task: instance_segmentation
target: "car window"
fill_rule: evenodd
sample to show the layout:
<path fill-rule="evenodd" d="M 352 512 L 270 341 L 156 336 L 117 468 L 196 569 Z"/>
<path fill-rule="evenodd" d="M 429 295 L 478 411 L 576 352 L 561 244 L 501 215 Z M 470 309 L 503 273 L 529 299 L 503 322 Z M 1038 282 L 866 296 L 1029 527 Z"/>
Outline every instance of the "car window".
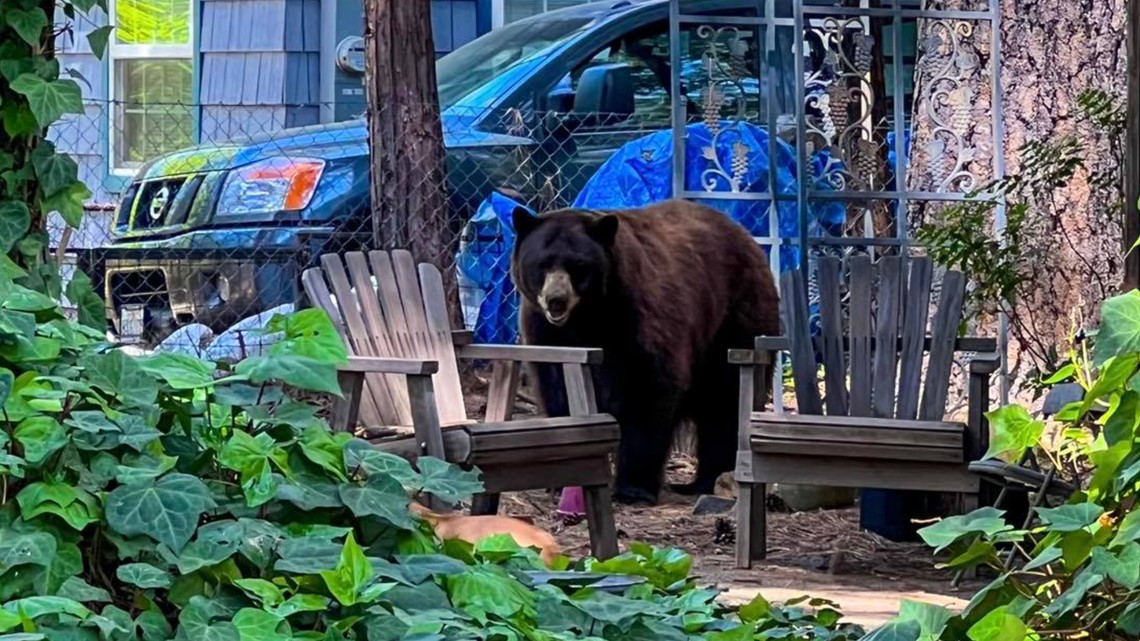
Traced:
<path fill-rule="evenodd" d="M 586 69 L 602 65 L 621 63 L 630 65 L 634 88 L 635 107 L 633 115 L 623 122 L 606 124 L 605 128 L 656 128 L 669 126 L 670 120 L 668 22 L 661 22 L 623 37 L 606 45 L 586 62 L 576 68 L 561 80 L 556 88 L 576 92 L 580 78 Z"/>

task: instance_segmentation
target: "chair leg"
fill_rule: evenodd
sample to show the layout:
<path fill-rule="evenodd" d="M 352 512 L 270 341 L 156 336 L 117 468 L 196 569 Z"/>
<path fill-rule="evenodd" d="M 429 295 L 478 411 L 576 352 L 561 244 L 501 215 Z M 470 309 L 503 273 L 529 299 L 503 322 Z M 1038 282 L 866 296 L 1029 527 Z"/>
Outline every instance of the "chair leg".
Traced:
<path fill-rule="evenodd" d="M 766 556 L 766 484 L 738 482 L 736 545 L 736 566 L 740 569 L 751 569 L 753 560 L 763 560 Z"/>
<path fill-rule="evenodd" d="M 592 555 L 599 560 L 603 560 L 616 556 L 618 552 L 617 536 L 613 510 L 611 490 L 608 485 L 598 485 L 583 487 L 587 516 Z"/>
<path fill-rule="evenodd" d="M 980 498 L 978 493 L 961 493 L 962 514 L 967 514 L 979 508 Z M 964 570 L 962 577 L 972 580 L 977 578 L 977 565 Z"/>
<path fill-rule="evenodd" d="M 483 494 L 477 494 L 472 498 L 471 515 L 493 515 L 498 513 L 500 505 L 500 493 L 485 493 Z"/>

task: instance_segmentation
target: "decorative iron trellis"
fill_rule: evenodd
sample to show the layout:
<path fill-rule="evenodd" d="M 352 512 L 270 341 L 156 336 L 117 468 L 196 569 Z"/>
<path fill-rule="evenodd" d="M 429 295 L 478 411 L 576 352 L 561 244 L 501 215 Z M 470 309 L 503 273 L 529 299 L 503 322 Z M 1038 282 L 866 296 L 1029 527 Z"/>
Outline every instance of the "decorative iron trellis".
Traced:
<path fill-rule="evenodd" d="M 808 269 L 809 305 L 816 302 L 814 269 L 819 256 L 880 255 L 913 251 L 912 230 L 941 207 L 979 193 L 1005 174 L 1001 112 L 999 0 L 755 0 L 745 3 L 720 0 L 670 0 L 670 32 L 673 108 L 673 192 L 675 196 L 714 203 L 721 208 L 751 208 L 755 240 L 768 248 L 773 270 L 779 274 L 790 262 Z M 779 163 L 767 161 L 784 153 L 795 154 L 794 181 L 781 180 Z M 702 68 L 700 86 L 690 86 L 694 73 L 683 73 L 696 63 Z M 1004 227 L 1004 210 L 998 206 L 994 224 L 998 235 Z M 768 149 L 754 149 L 757 140 Z M 1001 347 L 1005 352 L 1004 323 Z"/>

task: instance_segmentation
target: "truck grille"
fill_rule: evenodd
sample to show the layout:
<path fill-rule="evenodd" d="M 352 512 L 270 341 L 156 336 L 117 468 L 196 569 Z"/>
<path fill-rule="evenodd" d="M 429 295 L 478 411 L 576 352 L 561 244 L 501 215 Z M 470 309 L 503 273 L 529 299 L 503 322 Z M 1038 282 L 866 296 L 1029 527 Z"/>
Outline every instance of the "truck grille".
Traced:
<path fill-rule="evenodd" d="M 132 184 L 123 199 L 116 225 L 117 231 L 121 232 L 149 230 L 183 223 L 188 209 L 202 180 L 202 176 L 178 176 Z"/>

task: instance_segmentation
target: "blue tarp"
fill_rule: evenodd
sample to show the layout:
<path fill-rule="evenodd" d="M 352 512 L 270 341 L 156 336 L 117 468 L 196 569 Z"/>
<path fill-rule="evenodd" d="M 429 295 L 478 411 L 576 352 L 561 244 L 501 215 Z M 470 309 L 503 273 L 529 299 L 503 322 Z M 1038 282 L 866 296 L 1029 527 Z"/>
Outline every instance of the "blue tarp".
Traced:
<path fill-rule="evenodd" d="M 510 214 L 519 203 L 497 192 L 484 201 L 470 222 L 457 259 L 461 277 L 483 294 L 475 324 L 476 341 L 513 344 L 517 336 L 517 296 L 509 279 L 509 257 L 514 238 Z M 718 137 L 703 123 L 689 125 L 686 138 L 686 190 L 695 191 L 729 192 L 735 179 L 737 191 L 753 194 L 769 193 L 769 137 L 765 129 L 746 123 L 723 123 Z M 636 139 L 623 146 L 597 170 L 574 201 L 573 207 L 600 209 L 640 207 L 672 197 L 672 130 L 664 130 Z M 722 198 L 697 199 L 725 213 L 756 236 L 770 236 L 768 215 L 772 203 L 765 199 Z M 809 209 L 809 234 L 840 234 L 846 217 L 846 207 L 838 201 L 813 204 Z M 795 149 L 777 138 L 775 166 L 776 193 L 795 197 L 797 187 Z M 777 203 L 779 237 L 789 239 L 797 237 L 799 227 L 797 203 L 793 200 Z M 781 269 L 785 271 L 799 266 L 799 253 L 794 246 L 780 247 Z M 825 150 L 812 157 L 816 189 L 828 189 L 828 184 L 819 179 L 829 157 Z M 715 159 L 707 152 L 715 146 Z"/>

